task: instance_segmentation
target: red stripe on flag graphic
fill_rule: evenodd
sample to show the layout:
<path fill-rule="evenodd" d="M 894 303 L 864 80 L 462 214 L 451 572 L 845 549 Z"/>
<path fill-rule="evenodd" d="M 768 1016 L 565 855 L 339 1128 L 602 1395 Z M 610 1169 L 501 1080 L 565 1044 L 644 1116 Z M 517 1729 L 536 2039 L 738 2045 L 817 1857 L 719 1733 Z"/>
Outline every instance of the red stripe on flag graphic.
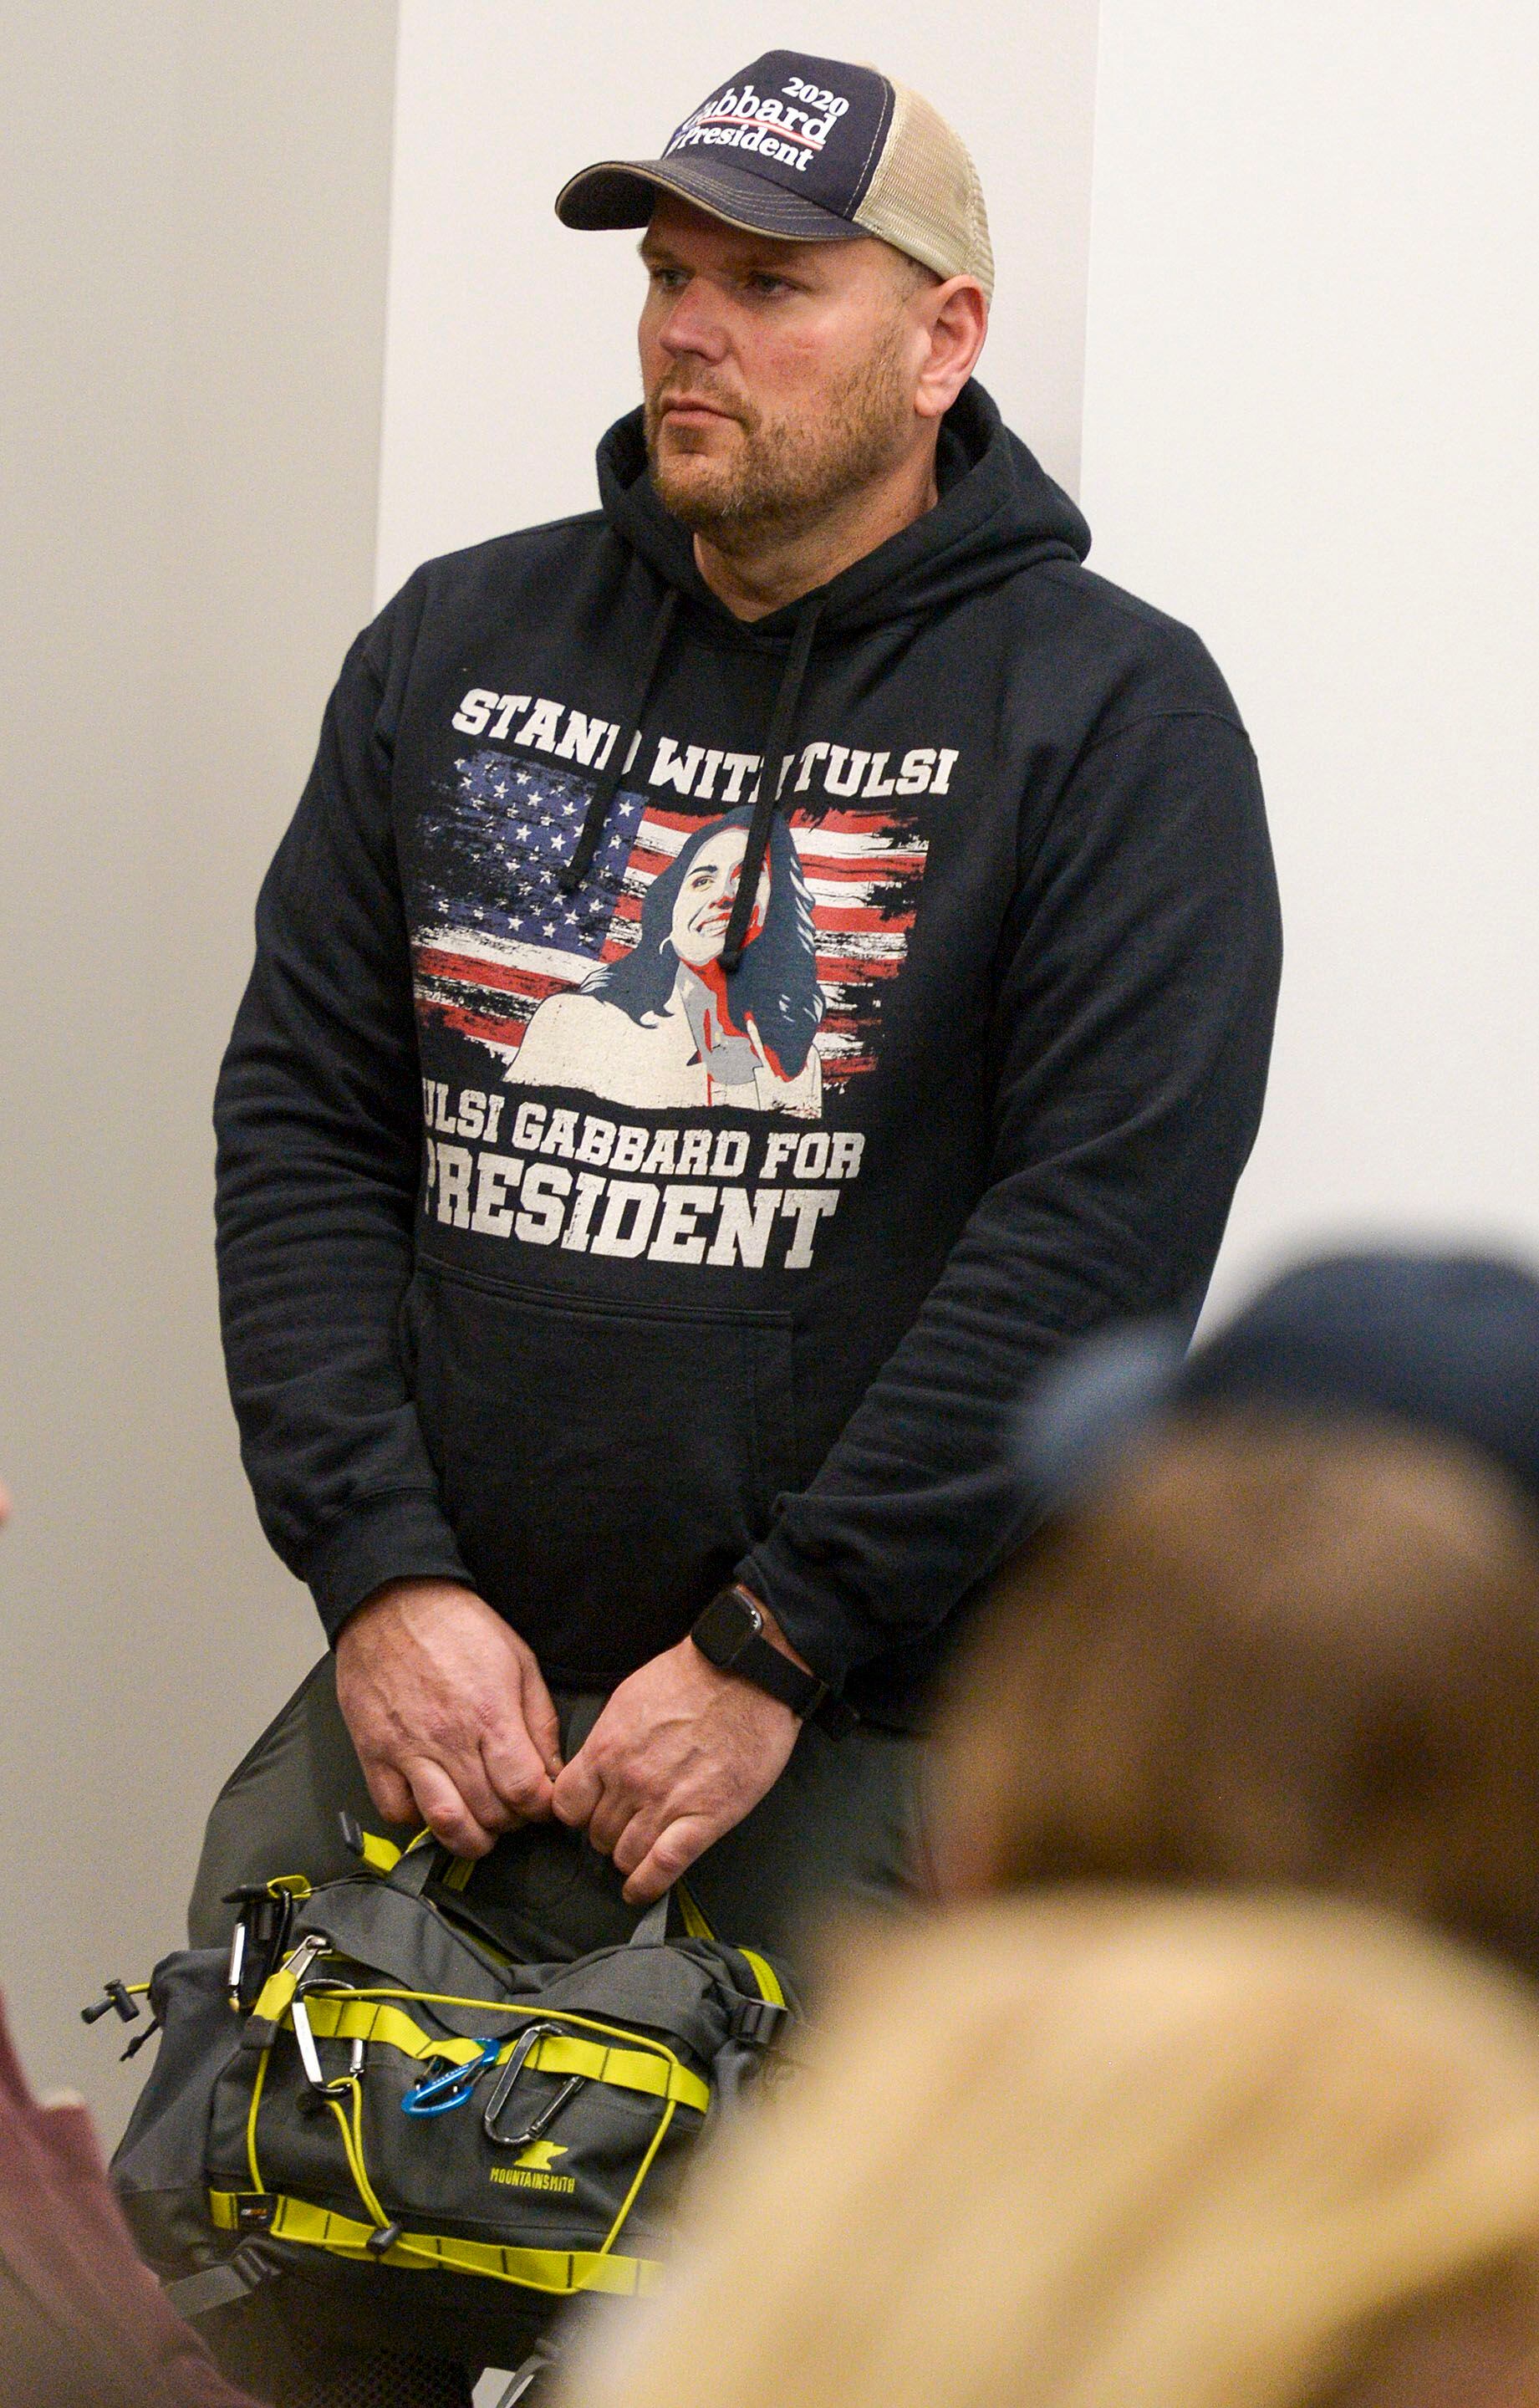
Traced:
<path fill-rule="evenodd" d="M 498 1048 L 516 1049 L 523 1032 L 525 1022 L 496 1018 L 484 1012 L 477 1012 L 463 1006 L 445 1004 L 437 1008 L 434 1015 L 438 1025 L 450 1027 L 470 1038 Z"/>
<path fill-rule="evenodd" d="M 499 990 L 542 1001 L 550 994 L 565 991 L 572 981 L 526 969 L 512 964 L 455 953 L 432 945 L 421 945 L 413 955 L 419 977 L 477 988 Z"/>

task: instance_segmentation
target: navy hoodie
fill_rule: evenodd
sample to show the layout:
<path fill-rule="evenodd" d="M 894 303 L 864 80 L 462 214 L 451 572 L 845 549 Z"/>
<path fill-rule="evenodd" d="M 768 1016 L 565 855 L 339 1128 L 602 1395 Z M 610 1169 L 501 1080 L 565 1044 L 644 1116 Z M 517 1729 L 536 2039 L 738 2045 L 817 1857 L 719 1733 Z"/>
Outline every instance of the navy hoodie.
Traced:
<path fill-rule="evenodd" d="M 328 709 L 316 767 L 260 896 L 256 960 L 218 1088 L 220 1266 L 229 1374 L 264 1527 L 312 1591 L 329 1634 L 383 1580 L 429 1573 L 467 1581 L 525 1636 L 551 1683 L 603 1689 L 682 1636 L 717 1585 L 740 1575 L 814 1668 L 874 1721 L 910 1726 L 972 1596 L 1022 1526 L 1004 1430 L 1021 1389 L 1073 1336 L 1116 1314 L 1197 1312 L 1261 1107 L 1280 954 L 1275 892 L 1253 752 L 1222 679 L 1192 634 L 1084 570 L 1085 523 L 974 383 L 942 428 L 938 506 L 804 601 L 747 625 L 715 600 L 648 480 L 638 413 L 614 427 L 598 455 L 603 509 L 478 546 L 420 568 L 351 650 Z"/>

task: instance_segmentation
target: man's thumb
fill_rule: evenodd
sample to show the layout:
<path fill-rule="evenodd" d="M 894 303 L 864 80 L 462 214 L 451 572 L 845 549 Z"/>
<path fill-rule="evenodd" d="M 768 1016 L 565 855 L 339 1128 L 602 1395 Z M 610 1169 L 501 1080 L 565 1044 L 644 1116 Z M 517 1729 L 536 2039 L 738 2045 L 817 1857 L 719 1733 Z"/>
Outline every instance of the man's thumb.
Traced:
<path fill-rule="evenodd" d="M 563 1769 L 560 1744 L 560 1724 L 557 1710 L 542 1679 L 536 1674 L 525 1676 L 523 1699 L 526 1728 L 552 1784 Z"/>

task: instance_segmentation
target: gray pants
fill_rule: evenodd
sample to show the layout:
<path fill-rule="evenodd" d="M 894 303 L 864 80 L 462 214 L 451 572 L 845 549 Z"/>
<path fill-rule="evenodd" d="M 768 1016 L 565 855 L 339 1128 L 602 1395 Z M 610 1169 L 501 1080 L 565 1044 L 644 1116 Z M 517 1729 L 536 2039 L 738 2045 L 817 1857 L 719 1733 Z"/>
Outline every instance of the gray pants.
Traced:
<path fill-rule="evenodd" d="M 767 1797 L 690 1870 L 687 1886 L 719 1939 L 774 1952 L 798 1977 L 819 1925 L 845 1905 L 891 1908 L 914 1893 L 923 1874 L 919 1824 L 924 1743 L 912 1736 L 862 1727 L 835 1742 L 813 1725 L 804 1727 L 784 1772 Z M 225 1784 L 210 1814 L 188 1918 L 193 1946 L 222 1945 L 234 1927 L 224 1893 L 286 1872 L 302 1871 L 316 1885 L 358 1870 L 341 1839 L 338 1813 L 350 1812 L 366 1830 L 382 1828 L 336 1702 L 334 1659 L 328 1655 L 313 1670 Z M 620 1878 L 582 1835 L 542 1822 L 506 1833 L 473 1875 L 464 1900 L 514 1914 L 534 1956 L 564 1959 L 625 1940 L 639 1914 L 622 1901 Z M 604 1700 L 592 1695 L 557 1692 L 563 1755 L 570 1756 L 596 1718 Z"/>

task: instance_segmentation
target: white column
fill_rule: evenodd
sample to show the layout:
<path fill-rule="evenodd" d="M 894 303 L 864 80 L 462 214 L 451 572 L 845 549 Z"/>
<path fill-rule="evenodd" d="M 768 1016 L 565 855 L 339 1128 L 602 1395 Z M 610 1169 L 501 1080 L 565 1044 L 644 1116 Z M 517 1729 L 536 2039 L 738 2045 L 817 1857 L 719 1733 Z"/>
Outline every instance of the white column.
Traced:
<path fill-rule="evenodd" d="M 1539 543 L 1539 208 L 1533 133 L 1539 13 L 1518 0 L 1412 7 L 1400 0 L 1103 0 L 1086 405 L 1084 501 L 1099 538 L 1091 565 L 1197 625 L 1224 667 L 1255 738 L 1272 809 L 1288 927 L 1284 1001 L 1270 1102 L 1215 1296 L 1301 1245 L 1356 1232 L 1499 1234 L 1539 1247 L 1539 1033 L 1533 934 L 1539 866 L 1534 695 Z"/>

